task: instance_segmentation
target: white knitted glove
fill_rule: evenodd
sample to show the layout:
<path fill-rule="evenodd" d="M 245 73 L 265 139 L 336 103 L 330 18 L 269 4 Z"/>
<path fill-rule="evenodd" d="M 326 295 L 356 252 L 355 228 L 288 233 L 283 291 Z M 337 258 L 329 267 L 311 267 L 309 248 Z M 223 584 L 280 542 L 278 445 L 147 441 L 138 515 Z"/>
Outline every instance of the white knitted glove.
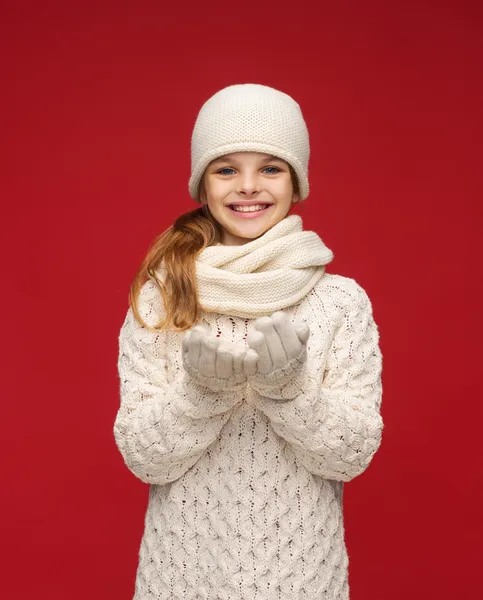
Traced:
<path fill-rule="evenodd" d="M 257 357 L 253 351 L 246 350 L 245 346 L 224 342 L 212 334 L 208 326 L 204 325 L 197 325 L 185 334 L 182 343 L 182 352 L 184 368 L 192 378 L 200 384 L 214 391 L 219 391 L 247 382 L 247 372 L 254 372 Z"/>
<path fill-rule="evenodd" d="M 286 384 L 300 374 L 306 362 L 307 354 L 307 343 L 310 333 L 309 326 L 305 323 L 294 324 L 284 312 L 278 311 L 269 316 L 263 317 L 256 320 L 254 324 L 255 331 L 248 333 L 247 342 L 250 348 L 256 351 L 258 358 L 255 373 L 248 371 L 250 383 L 257 387 L 267 388 L 273 386 L 278 388 Z"/>

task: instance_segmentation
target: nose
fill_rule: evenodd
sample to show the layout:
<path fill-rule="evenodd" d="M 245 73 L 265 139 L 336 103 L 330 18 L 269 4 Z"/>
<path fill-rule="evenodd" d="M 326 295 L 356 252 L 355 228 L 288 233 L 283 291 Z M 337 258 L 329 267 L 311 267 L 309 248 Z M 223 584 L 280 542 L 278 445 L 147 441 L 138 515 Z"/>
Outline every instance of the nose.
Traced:
<path fill-rule="evenodd" d="M 258 193 L 260 190 L 260 184 L 256 176 L 252 174 L 244 174 L 246 175 L 240 176 L 240 180 L 237 191 L 240 194 L 247 196 L 251 196 Z"/>

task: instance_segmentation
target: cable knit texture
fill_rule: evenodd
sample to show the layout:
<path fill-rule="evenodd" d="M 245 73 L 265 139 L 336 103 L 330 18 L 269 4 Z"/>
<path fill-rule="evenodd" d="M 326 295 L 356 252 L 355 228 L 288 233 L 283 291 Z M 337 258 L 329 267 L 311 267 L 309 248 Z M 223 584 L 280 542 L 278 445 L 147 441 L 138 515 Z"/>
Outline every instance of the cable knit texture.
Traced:
<path fill-rule="evenodd" d="M 289 364 L 283 380 L 254 384 L 249 382 L 226 390 L 212 391 L 192 379 L 182 366 L 181 334 L 173 331 L 154 333 L 139 325 L 129 308 L 120 333 L 119 370 L 122 402 L 113 425 L 116 442 L 130 471 L 151 486 L 135 586 L 134 600 L 348 600 L 348 560 L 343 527 L 343 484 L 363 473 L 381 444 L 383 423 L 380 411 L 382 396 L 381 376 L 382 364 L 378 330 L 367 293 L 353 279 L 324 272 L 300 301 L 283 309 L 293 321 L 306 321 L 311 331 L 304 356 Z M 203 320 L 217 336 L 230 343 L 243 343 L 253 326 L 253 319 L 204 311 Z M 141 289 L 141 313 L 148 323 L 156 324 L 163 310 L 158 291 L 151 281 Z"/>

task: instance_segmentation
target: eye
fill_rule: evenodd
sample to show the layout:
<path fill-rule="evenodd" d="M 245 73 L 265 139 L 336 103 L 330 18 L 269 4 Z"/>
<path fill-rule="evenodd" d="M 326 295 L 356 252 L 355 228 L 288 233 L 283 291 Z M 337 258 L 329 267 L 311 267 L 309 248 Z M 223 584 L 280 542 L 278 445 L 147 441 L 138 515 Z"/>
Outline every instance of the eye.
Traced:
<path fill-rule="evenodd" d="M 264 169 L 264 171 L 268 171 L 268 174 L 273 174 L 277 173 L 281 171 L 282 170 L 276 167 L 270 166 Z"/>
<path fill-rule="evenodd" d="M 233 173 L 234 171 L 233 169 L 229 168 L 224 168 L 217 171 L 217 173 L 224 175 L 228 175 Z"/>

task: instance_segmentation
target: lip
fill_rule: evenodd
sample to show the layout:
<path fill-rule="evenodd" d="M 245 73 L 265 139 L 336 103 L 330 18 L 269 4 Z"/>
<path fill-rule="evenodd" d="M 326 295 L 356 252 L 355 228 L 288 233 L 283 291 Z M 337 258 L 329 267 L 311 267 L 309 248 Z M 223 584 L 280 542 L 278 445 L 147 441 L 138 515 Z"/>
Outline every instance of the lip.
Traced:
<path fill-rule="evenodd" d="M 226 206 L 230 213 L 235 216 L 244 219 L 253 219 L 263 215 L 267 213 L 273 205 L 268 203 L 262 202 L 246 202 L 241 201 L 239 202 L 232 203 Z M 231 207 L 232 205 L 247 206 L 251 206 L 260 205 L 263 204 L 267 204 L 266 208 L 258 211 L 248 212 L 235 211 Z"/>
<path fill-rule="evenodd" d="M 254 200 L 241 200 L 233 201 L 228 203 L 227 206 L 237 205 L 244 206 L 263 205 L 272 205 L 273 203 L 265 201 L 261 201 L 258 199 Z"/>

